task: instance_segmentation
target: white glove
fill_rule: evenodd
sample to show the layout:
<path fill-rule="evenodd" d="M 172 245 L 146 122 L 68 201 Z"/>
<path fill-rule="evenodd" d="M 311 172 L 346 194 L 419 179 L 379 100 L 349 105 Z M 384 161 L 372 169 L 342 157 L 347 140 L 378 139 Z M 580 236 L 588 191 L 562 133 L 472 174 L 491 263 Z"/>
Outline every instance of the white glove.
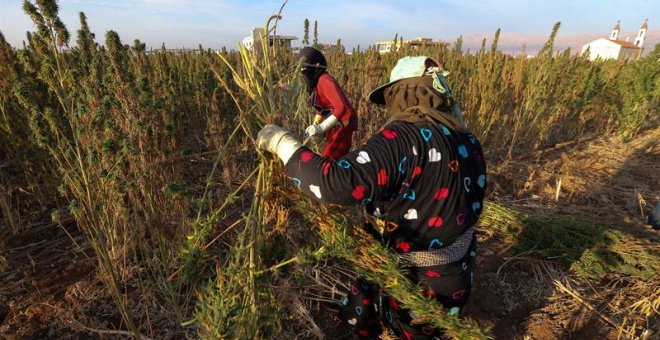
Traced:
<path fill-rule="evenodd" d="M 321 126 L 322 125 L 310 125 L 305 129 L 304 136 L 304 140 L 307 140 L 314 136 L 323 134 L 323 130 Z"/>
<path fill-rule="evenodd" d="M 256 140 L 257 146 L 259 149 L 271 152 L 276 153 L 285 165 L 291 157 L 299 148 L 303 147 L 303 144 L 296 139 L 291 132 L 277 125 L 270 124 L 263 127 L 261 131 L 259 132 Z"/>
<path fill-rule="evenodd" d="M 324 121 L 317 125 L 311 125 L 306 128 L 304 135 L 304 141 L 316 135 L 320 135 L 329 129 L 336 126 L 341 124 L 337 118 L 333 115 L 329 115 Z"/>
<path fill-rule="evenodd" d="M 318 125 L 321 129 L 324 132 L 331 128 L 342 125 L 341 124 L 341 122 L 333 115 L 329 115 L 323 122 Z"/>

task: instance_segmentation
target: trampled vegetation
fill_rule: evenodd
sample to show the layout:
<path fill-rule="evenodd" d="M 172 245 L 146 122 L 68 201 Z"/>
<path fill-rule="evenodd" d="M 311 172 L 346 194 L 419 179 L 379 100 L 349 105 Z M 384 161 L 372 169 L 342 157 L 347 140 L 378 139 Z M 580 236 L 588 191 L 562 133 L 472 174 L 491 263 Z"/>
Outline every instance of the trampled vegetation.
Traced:
<path fill-rule="evenodd" d="M 56 1 L 24 2 L 24 9 L 36 26 L 23 47 L 14 50 L 0 33 L 0 201 L 3 240 L 29 233 L 33 223 L 46 214 L 74 245 L 72 253 L 88 256 L 106 297 L 112 297 L 113 321 L 105 325 L 136 337 L 167 338 L 195 337 L 216 338 L 312 337 L 320 335 L 318 304 L 338 301 L 346 278 L 358 275 L 383 282 L 387 291 L 428 321 L 448 329 L 448 335 L 458 338 L 489 338 L 493 328 L 478 315 L 449 316 L 418 293 L 396 266 L 396 259 L 356 227 L 360 217 L 355 210 L 322 207 L 301 196 L 283 174 L 280 162 L 255 151 L 253 139 L 263 124 L 280 123 L 300 136 L 311 119 L 295 66 L 295 55 L 280 49 L 266 47 L 261 55 L 243 49 L 224 53 L 199 48 L 195 51 L 146 50 L 140 40 L 126 46 L 113 30 L 98 40 L 81 12 L 81 28 L 73 38 L 59 18 Z M 383 56 L 372 49 L 343 51 L 339 44 L 328 56 L 331 71 L 357 106 L 361 127 L 357 140 L 364 141 L 386 120 L 388 114 L 364 100 L 370 90 L 385 82 L 396 59 L 408 54 L 426 54 L 443 62 L 470 129 L 481 139 L 493 169 L 582 138 L 618 134 L 624 143 L 647 131 L 658 137 L 660 97 L 660 46 L 638 61 L 590 61 L 569 51 L 554 52 L 553 43 L 559 23 L 536 58 L 512 57 L 497 50 L 498 30 L 491 44 L 471 53 L 463 52 L 460 39 L 449 49 L 400 50 Z M 557 285 L 577 295 L 562 278 L 599 285 L 612 276 L 643 294 L 619 308 L 608 324 L 621 337 L 640 333 L 636 326 L 654 327 L 660 307 L 658 246 L 584 215 L 551 216 L 510 203 L 495 194 L 509 182 L 496 182 L 481 223 L 480 239 L 511 246 L 490 257 L 523 257 L 552 278 Z M 74 332 L 95 331 L 64 312 L 59 320 L 74 320 L 61 328 Z M 0 255 L 0 270 L 11 274 L 15 265 Z M 653 201 L 653 186 L 639 195 Z M 89 312 L 87 320 L 103 320 Z M 585 302 L 602 315 L 593 302 Z M 0 274 L 0 281 L 13 278 Z M 648 148 L 657 153 L 657 143 Z"/>

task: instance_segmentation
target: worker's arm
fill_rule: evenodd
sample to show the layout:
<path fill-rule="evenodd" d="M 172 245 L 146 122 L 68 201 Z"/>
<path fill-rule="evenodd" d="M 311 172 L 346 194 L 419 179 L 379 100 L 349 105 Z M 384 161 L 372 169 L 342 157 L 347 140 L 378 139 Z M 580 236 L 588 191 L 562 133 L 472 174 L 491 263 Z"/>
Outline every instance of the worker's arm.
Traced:
<path fill-rule="evenodd" d="M 383 195 L 391 192 L 400 179 L 401 174 L 397 169 L 397 153 L 393 147 L 389 145 L 392 141 L 386 139 L 381 134 L 377 134 L 364 145 L 336 162 L 325 159 L 304 147 L 297 150 L 286 163 L 286 171 L 296 185 L 307 195 L 321 202 L 343 205 L 364 204 L 379 200 Z"/>
<path fill-rule="evenodd" d="M 334 115 L 330 115 L 323 120 L 318 120 L 320 121 L 318 124 L 316 118 L 314 124 L 307 127 L 304 133 L 304 140 L 306 141 L 313 136 L 320 135 L 329 129 L 336 126 L 340 125 L 339 121 Z M 321 117 L 318 114 L 317 117 Z"/>
<path fill-rule="evenodd" d="M 340 121 L 344 120 L 348 110 L 351 106 L 338 83 L 329 75 L 320 76 L 317 86 L 317 93 L 328 100 L 332 109 L 331 114 L 333 116 Z"/>
<path fill-rule="evenodd" d="M 347 112 L 351 106 L 347 101 L 346 97 L 337 82 L 330 75 L 324 75 L 319 78 L 316 90 L 318 95 L 324 97 L 330 104 L 331 109 L 330 114 L 325 117 L 322 115 L 317 114 L 314 121 L 314 124 L 309 126 L 305 129 L 305 141 L 313 136 L 321 135 L 326 131 L 341 124 L 342 120 L 348 119 Z"/>
<path fill-rule="evenodd" d="M 302 145 L 288 130 L 275 125 L 267 125 L 262 129 L 257 137 L 257 145 L 259 149 L 269 151 L 278 155 L 285 165 L 286 171 L 297 187 L 309 196 L 321 202 L 344 205 L 361 204 L 378 201 L 385 195 L 391 194 L 396 187 L 400 185 L 405 173 L 401 165 L 407 158 L 398 146 L 400 142 L 397 138 L 397 131 L 389 129 L 384 130 L 370 138 L 366 144 L 336 162 L 325 159 Z"/>

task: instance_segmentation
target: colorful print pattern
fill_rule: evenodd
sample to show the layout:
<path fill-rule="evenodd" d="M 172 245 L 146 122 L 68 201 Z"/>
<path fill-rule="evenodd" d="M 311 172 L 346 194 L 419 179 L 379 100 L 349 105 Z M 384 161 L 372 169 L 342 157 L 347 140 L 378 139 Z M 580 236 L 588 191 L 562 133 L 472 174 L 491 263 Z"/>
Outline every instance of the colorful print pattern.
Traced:
<path fill-rule="evenodd" d="M 475 224 L 482 210 L 484 194 L 487 187 L 486 167 L 480 144 L 473 135 L 460 133 L 441 124 L 435 125 L 428 122 L 414 124 L 400 121 L 395 121 L 369 139 L 367 143 L 334 162 L 327 160 L 305 148 L 297 151 L 286 165 L 286 171 L 305 194 L 322 202 L 343 205 L 363 204 L 370 214 L 396 226 L 396 228 L 385 228 L 384 233 L 377 238 L 392 251 L 400 253 L 438 249 L 449 245 L 467 229 Z M 467 296 L 470 289 L 466 287 L 462 294 Z M 443 276 L 434 279 L 444 280 Z"/>
<path fill-rule="evenodd" d="M 414 314 L 403 306 L 395 299 L 386 295 L 378 285 L 370 283 L 360 277 L 351 287 L 350 291 L 340 304 L 338 317 L 340 321 L 347 323 L 353 332 L 360 338 L 376 339 L 381 334 L 383 327 L 389 328 L 402 339 L 443 339 L 443 332 L 428 325 L 412 324 L 415 318 Z M 410 279 L 424 287 L 422 294 L 434 298 L 444 306 L 450 314 L 458 313 L 461 307 L 465 305 L 471 289 L 476 252 L 475 251 L 476 244 L 474 240 L 469 251 L 461 261 L 452 264 L 428 267 L 412 268 L 408 275 Z"/>

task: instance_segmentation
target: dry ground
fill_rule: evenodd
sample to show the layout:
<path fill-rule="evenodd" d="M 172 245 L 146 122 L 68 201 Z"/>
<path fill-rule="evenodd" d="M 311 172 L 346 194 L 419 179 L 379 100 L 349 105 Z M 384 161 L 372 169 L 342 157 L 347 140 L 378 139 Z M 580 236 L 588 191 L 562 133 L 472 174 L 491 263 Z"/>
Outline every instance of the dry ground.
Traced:
<path fill-rule="evenodd" d="M 659 234 L 644 225 L 645 214 L 660 198 L 660 128 L 643 132 L 628 144 L 615 136 L 588 139 L 555 146 L 535 154 L 507 161 L 490 160 L 490 198 L 518 210 L 549 215 L 578 216 L 634 236 L 641 247 L 651 248 L 657 255 Z M 566 266 L 551 258 L 540 259 L 524 254 L 511 255 L 511 246 L 501 234 L 482 228 L 479 233 L 480 247 L 476 285 L 465 313 L 491 328 L 498 339 L 592 339 L 615 338 L 632 324 L 624 310 L 649 292 L 660 291 L 657 278 L 646 282 L 625 275 L 607 274 L 597 281 L 578 279 Z M 96 275 L 94 257 L 72 220 L 66 220 L 59 225 L 47 221 L 48 212 L 35 210 L 32 215 L 22 217 L 24 232 L 6 238 L 0 244 L 0 338 L 17 339 L 50 338 L 116 338 L 122 334 L 111 330 L 122 329 L 120 319 L 105 288 Z M 335 326 L 329 319 L 329 312 L 323 311 L 309 318 L 319 326 L 309 334 L 324 332 L 329 338 L 346 337 L 344 328 Z M 657 312 L 645 323 L 636 323 L 634 331 L 638 336 L 648 329 L 657 335 L 660 330 Z M 153 327 L 170 327 L 165 320 L 152 320 Z"/>

